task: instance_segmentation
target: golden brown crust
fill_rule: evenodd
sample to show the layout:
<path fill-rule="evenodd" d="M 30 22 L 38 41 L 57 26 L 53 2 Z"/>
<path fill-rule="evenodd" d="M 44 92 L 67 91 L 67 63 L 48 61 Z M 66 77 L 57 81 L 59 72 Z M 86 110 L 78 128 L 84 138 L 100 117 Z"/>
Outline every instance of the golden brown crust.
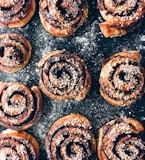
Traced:
<path fill-rule="evenodd" d="M 1 125 L 7 128 L 18 130 L 25 130 L 36 124 L 39 119 L 41 115 L 42 109 L 42 99 L 41 94 L 37 86 L 32 86 L 34 87 L 29 88 L 25 85 L 19 82 L 8 82 L 10 83 L 4 82 L 0 82 L 0 96 L 1 94 L 0 102 L 1 106 L 0 115 L 0 125 Z"/>
<path fill-rule="evenodd" d="M 16 159 L 27 160 L 25 159 L 38 160 L 39 158 L 39 144 L 35 138 L 33 136 L 26 132 L 22 131 L 17 131 L 8 129 L 3 131 L 0 134 L 0 143 L 1 153 L 0 151 L 1 158 L 6 159 L 7 159 L 8 157 L 12 159 Z"/>
<path fill-rule="evenodd" d="M 144 128 L 142 124 L 137 120 L 133 118 L 117 118 L 115 119 L 110 121 L 105 124 L 99 129 L 98 142 L 97 151 L 99 160 L 110 160 L 108 159 L 114 160 L 118 159 L 125 160 L 129 159 L 134 160 L 143 160 L 145 155 L 145 143 L 140 136 L 141 133 L 144 132 Z"/>
<path fill-rule="evenodd" d="M 46 31 L 55 36 L 64 37 L 71 36 L 78 28 L 82 26 L 88 16 L 88 7 L 87 2 L 86 0 L 82 0 L 78 1 L 79 0 L 72 1 L 68 0 L 66 1 L 62 1 L 62 2 L 58 0 L 54 1 L 48 0 L 40 0 L 39 7 L 39 13 L 40 19 Z"/>
<path fill-rule="evenodd" d="M 122 1 L 116 0 L 118 1 L 108 0 L 97 0 L 98 2 L 98 7 L 101 14 L 105 21 L 106 22 L 100 23 L 100 28 L 102 32 L 106 38 L 110 37 L 121 36 L 133 31 L 134 29 L 139 27 L 141 23 L 144 16 L 145 10 L 145 0 L 135 1 L 126 0 L 128 1 Z"/>
<path fill-rule="evenodd" d="M 92 154 L 96 153 L 96 142 L 95 138 L 90 129 L 92 127 L 90 122 L 84 115 L 76 114 L 70 114 L 59 119 L 55 122 L 54 123 L 49 130 L 46 137 L 46 144 L 45 142 L 46 147 L 47 155 L 49 159 L 60 159 L 58 158 L 67 159 L 83 159 L 87 160 Z"/>
<path fill-rule="evenodd" d="M 68 51 L 64 50 L 58 50 L 50 52 L 46 55 L 39 61 L 38 65 L 40 72 L 40 80 L 39 85 L 42 91 L 49 97 L 55 100 L 64 101 L 74 99 L 79 101 L 80 100 L 84 99 L 86 95 L 89 91 L 91 86 L 91 77 L 87 67 L 84 62 L 81 58 L 74 54 L 70 54 Z"/>
<path fill-rule="evenodd" d="M 18 71 L 22 69 L 27 65 L 29 60 L 31 56 L 31 52 L 32 48 L 28 40 L 22 36 L 16 33 L 7 33 L 0 35 L 0 70 L 5 72 L 9 72 L 9 73 Z"/>
<path fill-rule="evenodd" d="M 106 22 L 102 22 L 104 23 L 100 23 L 99 26 L 101 31 L 106 38 L 120 36 L 128 34 L 126 33 L 128 32 L 124 29 L 114 27 L 114 25 L 111 25 L 113 24 Z"/>
<path fill-rule="evenodd" d="M 25 26 L 31 19 L 34 14 L 36 9 L 36 5 L 35 0 L 29 0 L 25 1 L 21 0 L 16 1 L 12 0 L 8 1 L 4 1 L 2 0 L 2 3 L 0 3 L 1 8 L 2 8 L 0 12 L 0 25 L 2 25 L 2 26 L 10 28 L 21 27 Z"/>
<path fill-rule="evenodd" d="M 100 92 L 104 99 L 109 103 L 116 106 L 127 106 L 132 104 L 136 102 L 143 94 L 145 90 L 144 86 L 145 72 L 144 68 L 140 65 L 140 63 L 141 57 L 139 52 L 137 51 L 128 51 L 124 52 L 120 52 L 115 54 L 104 61 L 102 65 L 102 69 L 100 75 L 99 84 L 100 82 Z"/>

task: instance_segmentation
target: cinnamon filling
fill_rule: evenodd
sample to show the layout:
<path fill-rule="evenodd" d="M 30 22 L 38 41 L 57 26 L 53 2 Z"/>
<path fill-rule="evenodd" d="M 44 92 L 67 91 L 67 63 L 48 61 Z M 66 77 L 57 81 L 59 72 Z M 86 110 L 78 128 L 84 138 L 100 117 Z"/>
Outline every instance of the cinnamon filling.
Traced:
<path fill-rule="evenodd" d="M 4 25 L 8 25 L 11 22 L 17 22 L 23 19 L 27 16 L 30 11 L 31 7 L 31 0 L 17 0 L 19 1 L 14 2 L 16 1 L 10 1 L 10 2 L 8 1 L 4 2 L 1 4 L 0 5 L 0 22 L 4 24 Z M 11 2 L 13 3 L 10 3 Z"/>
<path fill-rule="evenodd" d="M 47 89 L 48 90 L 53 93 L 57 95 L 62 95 L 71 94 L 71 92 L 75 90 L 78 91 L 79 89 L 82 90 L 85 84 L 85 77 L 86 79 L 85 73 L 84 66 L 80 66 L 79 62 L 72 56 L 62 54 L 60 57 L 56 56 L 52 56 L 50 59 L 46 60 L 45 65 L 44 63 L 43 67 L 40 72 L 41 77 L 42 81 Z"/>

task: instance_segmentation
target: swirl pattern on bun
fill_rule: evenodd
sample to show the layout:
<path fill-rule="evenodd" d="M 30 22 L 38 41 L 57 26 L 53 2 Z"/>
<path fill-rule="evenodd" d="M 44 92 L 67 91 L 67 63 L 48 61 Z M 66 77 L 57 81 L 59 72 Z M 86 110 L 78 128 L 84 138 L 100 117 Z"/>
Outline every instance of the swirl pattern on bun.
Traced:
<path fill-rule="evenodd" d="M 116 160 L 120 159 L 121 160 L 144 160 L 145 156 L 145 143 L 141 137 L 141 133 L 144 132 L 144 128 L 142 124 L 137 120 L 133 118 L 117 118 L 115 119 L 110 121 L 103 125 L 99 130 L 98 142 L 98 146 L 97 148 L 99 160 L 108 160 L 112 159 Z"/>
<path fill-rule="evenodd" d="M 6 159 L 13 160 L 38 160 L 39 158 L 39 145 L 36 139 L 31 135 L 26 132 L 22 131 L 17 131 L 8 129 L 3 131 L 0 134 L 0 155 L 1 159 L 6 160 Z"/>
<path fill-rule="evenodd" d="M 58 50 L 50 52 L 46 55 L 39 61 L 38 65 L 40 72 L 40 80 L 39 85 L 41 90 L 49 97 L 55 100 L 64 101 L 74 99 L 79 101 L 85 98 L 87 93 L 89 92 L 91 85 L 91 77 L 86 65 L 85 64 L 83 60 L 78 56 L 76 54 L 72 54 L 65 50 Z"/>
<path fill-rule="evenodd" d="M 77 160 L 83 159 L 88 160 L 90 156 L 96 152 L 96 141 L 93 134 L 92 134 L 90 130 L 91 128 L 91 124 L 89 120 L 84 116 L 79 114 L 70 114 L 59 119 L 53 124 L 47 134 L 46 141 L 46 148 L 47 154 L 49 159 L 61 159 L 59 160 L 68 159 L 79 159 Z"/>
<path fill-rule="evenodd" d="M 87 1 L 85 0 L 62 0 L 40 0 L 39 7 L 39 15 L 42 23 L 45 29 L 51 34 L 55 36 L 64 37 L 70 36 L 81 26 L 82 26 L 88 16 L 88 8 Z"/>
<path fill-rule="evenodd" d="M 1 0 L 0 3 L 0 25 L 4 26 L 5 27 L 11 28 L 18 27 L 22 27 L 26 25 L 30 20 L 34 14 L 35 12 L 36 7 L 35 0 Z"/>
<path fill-rule="evenodd" d="M 22 36 L 16 33 L 7 33 L 0 35 L 0 70 L 5 72 L 9 72 L 9 73 L 18 71 L 22 69 L 27 65 L 29 60 L 31 56 L 31 52 L 32 48 L 28 40 Z"/>
<path fill-rule="evenodd" d="M 115 54 L 110 57 L 103 63 L 99 81 L 100 85 L 100 92 L 104 99 L 111 104 L 117 106 L 126 106 L 130 105 L 134 103 L 144 94 L 145 88 L 145 81 L 144 83 L 145 77 L 145 71 L 143 67 L 142 67 L 140 63 L 141 59 L 141 54 L 137 51 L 123 51 L 125 52 L 120 52 Z"/>
<path fill-rule="evenodd" d="M 42 99 L 41 94 L 37 86 L 32 86 L 34 87 L 29 88 L 25 85 L 19 82 L 0 82 L 0 96 L 1 94 L 0 101 L 0 125 L 5 126 L 3 127 L 8 128 L 16 130 L 25 130 L 29 128 L 35 124 L 39 119 L 41 115 L 42 105 Z"/>
<path fill-rule="evenodd" d="M 139 27 L 144 17 L 145 11 L 145 1 L 143 0 L 103 0 L 98 0 L 98 7 L 102 16 L 105 20 L 105 22 L 100 23 L 100 28 L 105 37 L 110 37 L 121 36 L 133 31 L 135 29 Z"/>

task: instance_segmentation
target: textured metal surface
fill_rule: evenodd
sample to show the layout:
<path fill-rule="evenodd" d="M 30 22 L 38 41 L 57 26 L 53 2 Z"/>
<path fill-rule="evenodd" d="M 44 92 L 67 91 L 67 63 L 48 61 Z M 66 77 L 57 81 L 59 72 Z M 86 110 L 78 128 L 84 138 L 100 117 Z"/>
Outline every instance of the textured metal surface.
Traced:
<path fill-rule="evenodd" d="M 13 73 L 5 73 L 0 71 L 0 81 L 16 81 L 23 82 L 29 86 L 38 85 L 39 80 L 39 76 L 37 64 L 40 59 L 46 54 L 50 51 L 60 49 L 65 49 L 73 53 L 77 53 L 81 57 L 83 58 L 86 63 L 91 74 L 92 80 L 92 87 L 89 93 L 85 99 L 79 102 L 74 101 L 64 102 L 60 102 L 52 100 L 45 96 L 42 92 L 43 100 L 43 110 L 42 115 L 38 123 L 34 126 L 27 130 L 30 133 L 37 138 L 40 145 L 40 159 L 47 159 L 44 145 L 46 133 L 54 121 L 63 116 L 72 113 L 80 113 L 85 115 L 89 118 L 92 123 L 93 127 L 93 132 L 97 139 L 97 133 L 100 126 L 104 123 L 112 119 L 117 116 L 135 117 L 139 120 L 144 123 L 145 117 L 145 95 L 138 101 L 134 105 L 122 108 L 113 106 L 107 103 L 101 96 L 99 92 L 99 85 L 98 81 L 101 68 L 101 62 L 109 56 L 117 52 L 128 50 L 139 50 L 142 56 L 141 64 L 145 67 L 145 35 L 144 21 L 140 28 L 129 34 L 125 36 L 109 39 L 104 38 L 104 37 L 100 31 L 98 24 L 102 21 L 102 19 L 97 8 L 96 0 L 92 0 L 89 4 L 89 16 L 85 23 L 73 36 L 65 38 L 61 38 L 55 37 L 46 32 L 43 27 L 40 21 L 38 14 L 38 0 L 37 3 L 37 10 L 34 16 L 27 26 L 22 28 L 8 29 L 0 27 L 0 34 L 8 32 L 13 32 L 21 34 L 29 40 L 32 46 L 32 56 L 27 66 L 23 70 Z M 2 126 L 0 130 L 4 129 Z M 95 157 L 91 159 L 98 159 Z"/>

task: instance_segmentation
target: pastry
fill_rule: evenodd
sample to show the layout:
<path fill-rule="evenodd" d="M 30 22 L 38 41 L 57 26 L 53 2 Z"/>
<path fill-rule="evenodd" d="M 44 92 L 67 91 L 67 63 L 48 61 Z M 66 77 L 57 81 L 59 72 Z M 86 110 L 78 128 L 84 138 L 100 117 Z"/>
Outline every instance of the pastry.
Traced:
<path fill-rule="evenodd" d="M 145 90 L 145 86 L 144 82 L 145 78 L 145 71 L 143 67 L 142 67 L 140 63 L 141 59 L 141 54 L 137 51 L 123 51 L 125 52 L 120 52 L 113 55 L 103 62 L 99 80 L 100 86 L 100 92 L 101 94 L 107 102 L 113 105 L 118 106 L 127 106 L 132 104 L 136 102 L 143 94 Z"/>
<path fill-rule="evenodd" d="M 145 1 L 143 0 L 136 1 L 132 0 L 115 0 L 117 1 L 109 0 L 97 0 L 98 2 L 98 6 L 100 13 L 104 19 L 106 21 L 99 24 L 102 32 L 106 38 L 111 37 L 126 35 L 128 32 L 132 32 L 132 31 L 140 26 L 145 13 Z"/>
<path fill-rule="evenodd" d="M 30 20 L 34 14 L 35 12 L 36 7 L 35 0 L 1 0 L 0 3 L 0 25 L 4 26 L 5 27 L 11 28 L 18 27 L 22 27 L 26 25 Z"/>
<path fill-rule="evenodd" d="M 94 153 L 96 153 L 96 141 L 93 134 L 92 134 L 90 130 L 92 126 L 91 125 L 90 121 L 84 116 L 79 114 L 70 114 L 59 119 L 53 124 L 47 134 L 46 139 L 46 147 L 47 155 L 49 160 L 67 159 L 72 160 L 82 160 L 82 159 L 86 160 Z"/>
<path fill-rule="evenodd" d="M 32 48 L 28 40 L 22 36 L 16 33 L 7 33 L 0 35 L 0 70 L 6 72 L 15 72 L 20 70 L 24 68 L 27 64 L 31 56 L 31 50 Z"/>
<path fill-rule="evenodd" d="M 99 130 L 98 140 L 98 144 L 97 148 L 98 156 L 99 160 L 144 160 L 145 156 L 145 143 L 141 137 L 141 133 L 144 131 L 144 127 L 143 126 L 139 121 L 133 118 L 117 118 L 115 119 L 110 121 L 103 125 Z"/>
<path fill-rule="evenodd" d="M 49 97 L 55 100 L 65 101 L 66 100 L 74 99 L 79 101 L 80 100 L 84 99 L 90 88 L 91 84 L 91 77 L 87 68 L 87 67 L 84 62 L 80 57 L 75 54 L 72 54 L 65 50 L 58 50 L 50 52 L 46 55 L 39 61 L 38 65 L 40 73 L 40 80 L 39 85 L 42 91 Z"/>
<path fill-rule="evenodd" d="M 24 130 L 29 128 L 35 124 L 38 120 L 41 114 L 42 106 L 42 99 L 41 94 L 37 86 L 32 86 L 34 87 L 29 88 L 25 85 L 19 82 L 0 82 L 0 96 L 1 94 L 0 101 L 0 125 L 6 127 L 4 128 L 8 128 L 16 130 Z"/>
<path fill-rule="evenodd" d="M 39 7 L 39 13 L 40 19 L 46 31 L 55 36 L 65 37 L 70 36 L 81 26 L 82 26 L 88 16 L 88 8 L 87 1 L 85 0 L 73 0 L 75 1 L 69 0 L 40 0 Z"/>
<path fill-rule="evenodd" d="M 38 160 L 39 158 L 39 145 L 36 139 L 31 135 L 23 131 L 17 131 L 8 129 L 3 131 L 0 134 L 0 159 L 3 160 Z"/>

